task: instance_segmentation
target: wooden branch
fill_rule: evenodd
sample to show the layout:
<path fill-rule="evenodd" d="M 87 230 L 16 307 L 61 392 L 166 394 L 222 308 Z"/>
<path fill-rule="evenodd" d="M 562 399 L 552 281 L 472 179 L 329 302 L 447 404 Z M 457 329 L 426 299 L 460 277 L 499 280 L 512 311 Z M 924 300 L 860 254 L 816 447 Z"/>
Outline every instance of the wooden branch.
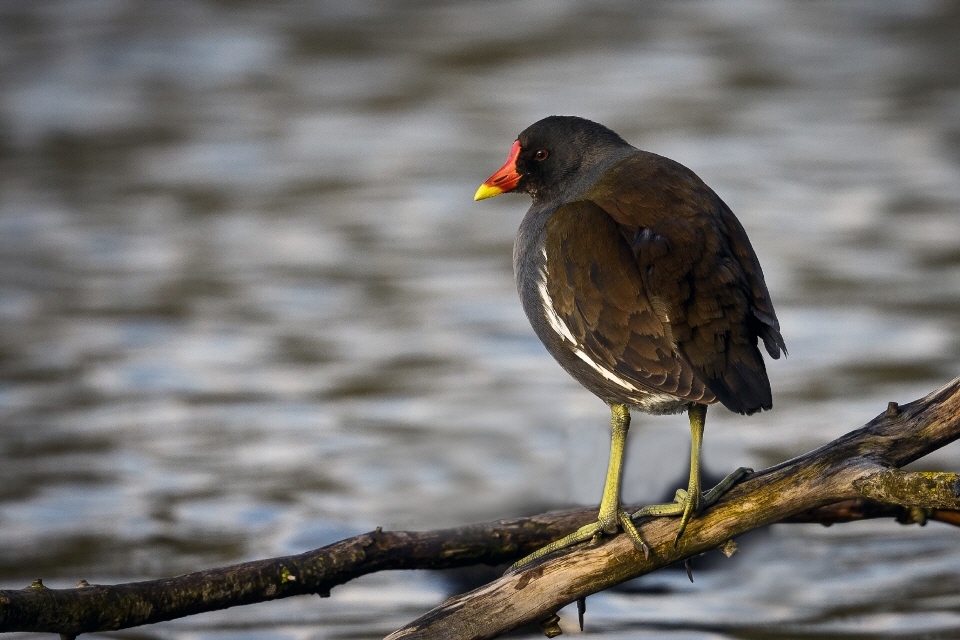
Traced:
<path fill-rule="evenodd" d="M 0 591 L 0 631 L 46 631 L 72 636 L 87 632 L 122 629 L 237 606 L 305 594 L 329 595 L 331 588 L 372 572 L 394 569 L 440 569 L 482 564 L 496 565 L 512 561 L 596 518 L 596 510 L 579 510 L 565 513 L 498 521 L 446 530 L 419 532 L 397 532 L 373 531 L 303 554 L 250 562 L 158 580 L 112 585 L 91 585 L 82 580 L 75 589 L 47 589 L 39 579 L 25 589 Z"/>
<path fill-rule="evenodd" d="M 715 547 L 748 529 L 778 521 L 829 523 L 876 517 L 894 517 L 906 523 L 934 519 L 960 526 L 957 499 L 958 478 L 952 474 L 911 474 L 891 471 L 960 437 L 960 377 L 942 389 L 900 410 L 895 405 L 868 425 L 802 457 L 750 476 L 713 508 L 691 523 L 678 549 L 671 545 L 677 520 L 668 518 L 642 523 L 641 530 L 654 549 L 647 563 L 622 536 L 570 549 L 516 576 L 507 576 L 475 592 L 454 598 L 397 633 L 394 637 L 492 637 L 527 622 L 543 620 L 569 602 L 635 576 Z M 80 583 L 76 589 L 46 589 L 39 580 L 26 589 L 0 591 L 0 631 L 46 631 L 73 637 L 81 633 L 127 628 L 240 605 L 311 593 L 327 596 L 332 588 L 362 575 L 388 569 L 434 569 L 510 562 L 596 518 L 596 508 L 492 522 L 447 530 L 420 532 L 370 532 L 303 554 L 246 563 L 164 579 L 108 586 Z M 867 496 L 899 501 L 897 505 L 880 503 Z"/>
<path fill-rule="evenodd" d="M 939 390 L 902 408 L 891 402 L 886 412 L 862 427 L 815 451 L 747 477 L 705 513 L 692 520 L 679 544 L 673 544 L 677 521 L 660 517 L 637 526 L 652 550 L 648 558 L 636 550 L 627 536 L 620 535 L 590 544 L 563 550 L 518 573 L 510 574 L 467 594 L 456 596 L 387 637 L 394 639 L 493 638 L 525 624 L 545 622 L 547 635 L 556 634 L 555 613 L 566 605 L 620 583 L 721 546 L 740 534 L 812 509 L 850 499 L 881 496 L 910 507 L 956 509 L 960 486 L 954 474 L 913 474 L 897 471 L 902 466 L 960 437 L 960 377 Z"/>

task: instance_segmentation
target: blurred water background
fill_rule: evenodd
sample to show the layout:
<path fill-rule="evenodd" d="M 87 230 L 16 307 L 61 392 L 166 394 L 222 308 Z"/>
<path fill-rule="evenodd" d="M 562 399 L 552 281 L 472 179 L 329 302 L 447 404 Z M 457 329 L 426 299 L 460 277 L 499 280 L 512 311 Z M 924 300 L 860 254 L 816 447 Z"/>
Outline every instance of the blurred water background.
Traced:
<path fill-rule="evenodd" d="M 529 200 L 510 195 L 474 204 L 472 193 L 502 162 L 518 131 L 547 114 L 577 114 L 605 123 L 635 144 L 689 165 L 726 200 L 749 231 L 779 313 L 791 356 L 770 366 L 776 408 L 748 419 L 715 408 L 708 418 L 704 464 L 715 475 L 742 465 L 764 467 L 808 450 L 870 420 L 892 400 L 907 403 L 960 374 L 960 2 L 851 2 L 409 1 L 241 2 L 78 0 L 0 3 L 0 588 L 21 588 L 38 576 L 49 586 L 144 579 L 311 549 L 376 527 L 427 529 L 599 502 L 609 440 L 606 407 L 565 375 L 540 346 L 521 311 L 511 273 L 511 240 Z M 937 523 L 921 528 L 880 521 L 831 527 L 782 525 L 746 539 L 734 559 L 703 566 L 692 585 L 680 571 L 665 571 L 590 598 L 586 625 L 593 638 L 960 638 L 960 531 Z M 334 590 L 331 598 L 300 597 L 106 635 L 116 638 L 378 638 L 483 576 L 461 572 L 374 575 Z M 631 434 L 624 498 L 650 502 L 684 483 L 689 436 L 684 417 L 637 416 Z M 957 445 L 917 463 L 920 468 L 958 471 Z M 564 612 L 563 627 L 574 634 L 575 613 Z"/>

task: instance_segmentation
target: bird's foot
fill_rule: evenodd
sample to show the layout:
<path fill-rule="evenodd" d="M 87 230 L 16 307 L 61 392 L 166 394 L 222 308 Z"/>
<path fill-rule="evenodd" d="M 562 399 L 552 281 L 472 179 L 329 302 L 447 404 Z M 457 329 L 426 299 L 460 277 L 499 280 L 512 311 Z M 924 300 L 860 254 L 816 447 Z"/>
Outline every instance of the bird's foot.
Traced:
<path fill-rule="evenodd" d="M 548 544 L 510 566 L 506 574 L 510 574 L 557 550 L 563 549 L 588 540 L 597 540 L 604 535 L 610 535 L 611 526 L 599 520 L 582 527 L 576 531 L 562 538 Z M 616 513 L 616 520 L 613 527 L 622 529 L 630 538 L 637 549 L 649 557 L 649 549 L 633 522 L 632 517 L 619 506 Z"/>
<path fill-rule="evenodd" d="M 693 515 L 697 514 L 713 505 L 738 482 L 746 476 L 752 473 L 752 469 L 742 467 L 727 476 L 716 486 L 701 495 L 698 490 L 690 491 L 679 488 L 676 492 L 674 502 L 663 504 L 650 505 L 642 508 L 631 515 L 632 519 L 648 516 L 681 516 L 681 521 L 674 541 L 676 545 Z"/>

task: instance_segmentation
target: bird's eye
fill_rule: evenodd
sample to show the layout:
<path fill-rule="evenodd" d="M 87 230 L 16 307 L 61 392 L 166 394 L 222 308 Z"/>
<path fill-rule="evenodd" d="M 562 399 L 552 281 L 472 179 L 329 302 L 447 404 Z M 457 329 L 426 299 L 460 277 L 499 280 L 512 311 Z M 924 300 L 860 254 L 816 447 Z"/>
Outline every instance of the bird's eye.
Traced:
<path fill-rule="evenodd" d="M 549 154 L 548 150 L 542 149 L 536 152 L 534 156 L 536 160 L 541 161 L 545 160 Z"/>

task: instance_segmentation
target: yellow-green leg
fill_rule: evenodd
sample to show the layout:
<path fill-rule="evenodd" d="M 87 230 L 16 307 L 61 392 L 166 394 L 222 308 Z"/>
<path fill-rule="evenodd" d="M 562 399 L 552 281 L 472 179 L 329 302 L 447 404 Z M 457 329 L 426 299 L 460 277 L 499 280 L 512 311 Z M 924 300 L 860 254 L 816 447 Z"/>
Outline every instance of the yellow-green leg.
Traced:
<path fill-rule="evenodd" d="M 700 463 L 700 456 L 707 406 L 702 404 L 692 404 L 688 411 L 691 433 L 690 475 L 687 490 L 680 489 L 676 491 L 675 501 L 672 503 L 647 506 L 634 513 L 631 517 L 680 515 L 681 519 L 675 542 L 680 539 L 691 517 L 702 509 L 709 507 L 752 470 L 742 467 L 730 474 L 705 494 L 701 494 Z"/>
<path fill-rule="evenodd" d="M 630 414 L 626 405 L 611 405 L 612 434 L 610 458 L 597 522 L 586 525 L 569 535 L 544 546 L 511 566 L 509 571 L 514 571 L 554 551 L 607 534 L 614 535 L 622 528 L 638 548 L 648 555 L 649 550 L 633 523 L 630 516 L 624 512 L 620 503 L 620 492 L 622 465 L 625 448 L 625 443 L 630 423 Z"/>

